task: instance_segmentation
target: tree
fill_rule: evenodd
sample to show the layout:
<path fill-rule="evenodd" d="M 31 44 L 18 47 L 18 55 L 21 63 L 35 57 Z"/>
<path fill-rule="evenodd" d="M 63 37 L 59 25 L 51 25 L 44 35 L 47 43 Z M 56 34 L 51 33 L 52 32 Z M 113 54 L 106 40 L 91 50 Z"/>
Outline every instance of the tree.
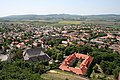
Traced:
<path fill-rule="evenodd" d="M 63 53 L 55 47 L 54 47 L 50 49 L 47 49 L 46 53 L 55 60 L 59 60 L 63 59 Z"/>
<path fill-rule="evenodd" d="M 112 74 L 113 69 L 115 69 L 115 64 L 112 62 L 105 61 L 101 61 L 100 65 L 103 70 L 104 73 L 109 75 Z"/>
<path fill-rule="evenodd" d="M 20 49 L 16 49 L 18 50 L 14 50 L 10 52 L 13 53 L 13 60 L 18 59 L 22 59 L 23 57 L 23 51 Z"/>
<path fill-rule="evenodd" d="M 69 55 L 73 54 L 74 52 L 78 52 L 78 50 L 76 46 L 72 45 L 71 45 L 67 47 L 66 47 L 64 51 L 64 54 L 68 56 Z"/>
<path fill-rule="evenodd" d="M 89 45 L 85 45 L 79 49 L 79 52 L 85 54 L 89 53 L 89 55 L 92 51 L 92 49 Z"/>
<path fill-rule="evenodd" d="M 113 70 L 114 78 L 117 80 L 120 72 L 120 67 L 117 67 L 117 68 Z"/>
<path fill-rule="evenodd" d="M 60 44 L 57 46 L 55 46 L 57 49 L 63 52 L 64 52 L 64 51 L 66 47 L 64 45 Z"/>
<path fill-rule="evenodd" d="M 40 70 L 46 70 L 42 68 L 44 67 L 41 68 L 42 62 L 40 65 L 34 63 L 27 63 L 21 60 L 17 60 L 15 61 L 10 63 L 6 62 L 0 62 L 1 69 L 0 70 L 0 80 L 44 80 L 40 77 L 40 73 L 39 75 L 38 72 L 34 72 L 32 68 L 32 66 L 34 66 L 36 70 L 37 68 L 39 72 L 39 69 Z M 42 71 L 40 72 L 44 73 Z M 30 64 L 34 64 L 32 65 Z"/>
<path fill-rule="evenodd" d="M 35 73 L 43 74 L 45 71 L 44 72 L 45 66 L 43 64 L 37 63 L 36 63 L 33 68 L 33 71 L 35 71 Z"/>

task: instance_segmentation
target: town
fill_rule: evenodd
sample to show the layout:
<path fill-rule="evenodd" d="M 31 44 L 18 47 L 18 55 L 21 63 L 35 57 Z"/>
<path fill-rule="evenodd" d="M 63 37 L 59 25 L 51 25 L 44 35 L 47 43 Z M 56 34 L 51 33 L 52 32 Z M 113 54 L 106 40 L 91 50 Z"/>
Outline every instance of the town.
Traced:
<path fill-rule="evenodd" d="M 0 75 L 0 80 L 7 80 L 10 78 L 14 77 L 14 79 L 20 78 L 18 79 L 21 80 L 25 79 L 32 80 L 43 80 L 41 79 L 50 80 L 57 80 L 49 77 L 55 77 L 61 80 L 81 80 L 98 79 L 113 80 L 118 78 L 120 70 L 120 28 L 117 28 L 109 27 L 104 24 L 91 23 L 81 22 L 77 24 L 75 23 L 70 24 L 68 23 L 60 25 L 61 24 L 53 24 L 50 22 L 28 21 L 24 22 L 20 21 L 21 22 L 0 22 L 0 71 L 1 77 Z M 116 23 L 115 25 L 115 23 L 110 25 L 115 26 L 120 26 L 120 24 Z M 74 76 L 72 78 L 65 74 L 73 75 Z M 83 68 L 79 69 L 77 68 L 80 67 L 83 66 Z M 8 75 L 4 75 L 6 74 L 6 70 Z M 10 74 L 14 72 L 14 74 L 10 75 Z M 78 71 L 83 71 L 83 73 Z M 55 75 L 57 76 L 52 76 Z"/>

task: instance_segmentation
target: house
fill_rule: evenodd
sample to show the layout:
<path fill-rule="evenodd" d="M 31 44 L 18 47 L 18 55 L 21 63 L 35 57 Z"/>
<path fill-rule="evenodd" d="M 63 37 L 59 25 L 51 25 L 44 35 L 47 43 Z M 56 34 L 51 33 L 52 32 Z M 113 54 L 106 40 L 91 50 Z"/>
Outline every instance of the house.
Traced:
<path fill-rule="evenodd" d="M 38 45 L 38 43 L 37 42 L 33 42 L 32 45 L 37 47 Z"/>
<path fill-rule="evenodd" d="M 41 48 L 31 48 L 33 49 L 28 49 L 23 52 L 23 57 L 25 61 L 29 61 L 32 62 L 37 61 L 41 61 L 50 60 L 50 58 L 47 54 L 42 51 L 45 51 Z"/>
<path fill-rule="evenodd" d="M 62 41 L 62 44 L 68 44 L 68 42 L 66 41 Z"/>
<path fill-rule="evenodd" d="M 72 72 L 79 75 L 86 75 L 87 70 L 89 66 L 92 62 L 93 61 L 93 57 L 92 57 L 88 55 L 77 53 L 75 53 L 69 56 L 63 61 L 59 67 L 62 71 L 63 70 L 67 71 Z M 76 60 L 80 59 L 78 60 L 82 59 L 82 61 L 80 65 L 78 66 L 80 67 L 75 67 L 71 66 L 76 62 Z"/>
<path fill-rule="evenodd" d="M 20 43 L 15 46 L 18 48 L 25 48 L 25 43 L 23 42 Z"/>
<path fill-rule="evenodd" d="M 0 54 L 0 61 L 11 61 L 12 57 L 13 59 L 13 54 L 9 54 L 3 55 L 5 54 Z"/>
<path fill-rule="evenodd" d="M 113 44 L 109 46 L 109 49 L 111 49 L 119 53 L 120 55 L 120 45 L 118 44 Z"/>

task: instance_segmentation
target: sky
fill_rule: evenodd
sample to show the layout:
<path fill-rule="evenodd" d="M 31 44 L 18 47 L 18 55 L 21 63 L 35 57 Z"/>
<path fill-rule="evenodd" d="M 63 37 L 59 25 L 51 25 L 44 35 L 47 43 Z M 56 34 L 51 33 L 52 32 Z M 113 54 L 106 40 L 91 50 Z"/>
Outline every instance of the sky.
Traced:
<path fill-rule="evenodd" d="M 70 14 L 85 15 L 89 15 L 106 14 L 120 14 L 120 0 L 1 0 L 0 3 L 0 17 L 12 15 L 16 15 L 33 14 L 43 15 L 50 14 Z"/>

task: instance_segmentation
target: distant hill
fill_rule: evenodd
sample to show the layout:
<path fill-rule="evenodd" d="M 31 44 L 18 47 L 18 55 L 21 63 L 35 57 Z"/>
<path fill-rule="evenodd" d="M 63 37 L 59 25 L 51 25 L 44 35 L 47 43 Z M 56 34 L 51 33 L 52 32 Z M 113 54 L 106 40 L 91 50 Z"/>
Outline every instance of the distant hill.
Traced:
<path fill-rule="evenodd" d="M 48 15 L 14 15 L 3 17 L 0 18 L 0 20 L 14 20 L 12 21 L 17 20 L 95 20 L 110 21 L 120 21 L 120 15 L 112 14 L 98 15 L 83 15 L 85 16 L 81 15 L 77 15 L 63 14 L 50 14 Z"/>
<path fill-rule="evenodd" d="M 103 15 L 91 15 L 87 16 L 87 20 L 95 20 L 108 21 L 112 21 L 119 22 L 120 20 L 120 15 L 112 14 L 105 14 Z"/>
<path fill-rule="evenodd" d="M 62 14 L 51 14 L 49 15 L 14 15 L 10 16 L 2 17 L 2 19 L 11 20 L 49 20 L 53 19 L 51 20 L 56 19 L 62 19 L 65 20 L 63 19 L 68 20 L 70 19 L 70 20 L 74 19 L 78 19 L 82 18 L 82 16 L 76 15 Z"/>

